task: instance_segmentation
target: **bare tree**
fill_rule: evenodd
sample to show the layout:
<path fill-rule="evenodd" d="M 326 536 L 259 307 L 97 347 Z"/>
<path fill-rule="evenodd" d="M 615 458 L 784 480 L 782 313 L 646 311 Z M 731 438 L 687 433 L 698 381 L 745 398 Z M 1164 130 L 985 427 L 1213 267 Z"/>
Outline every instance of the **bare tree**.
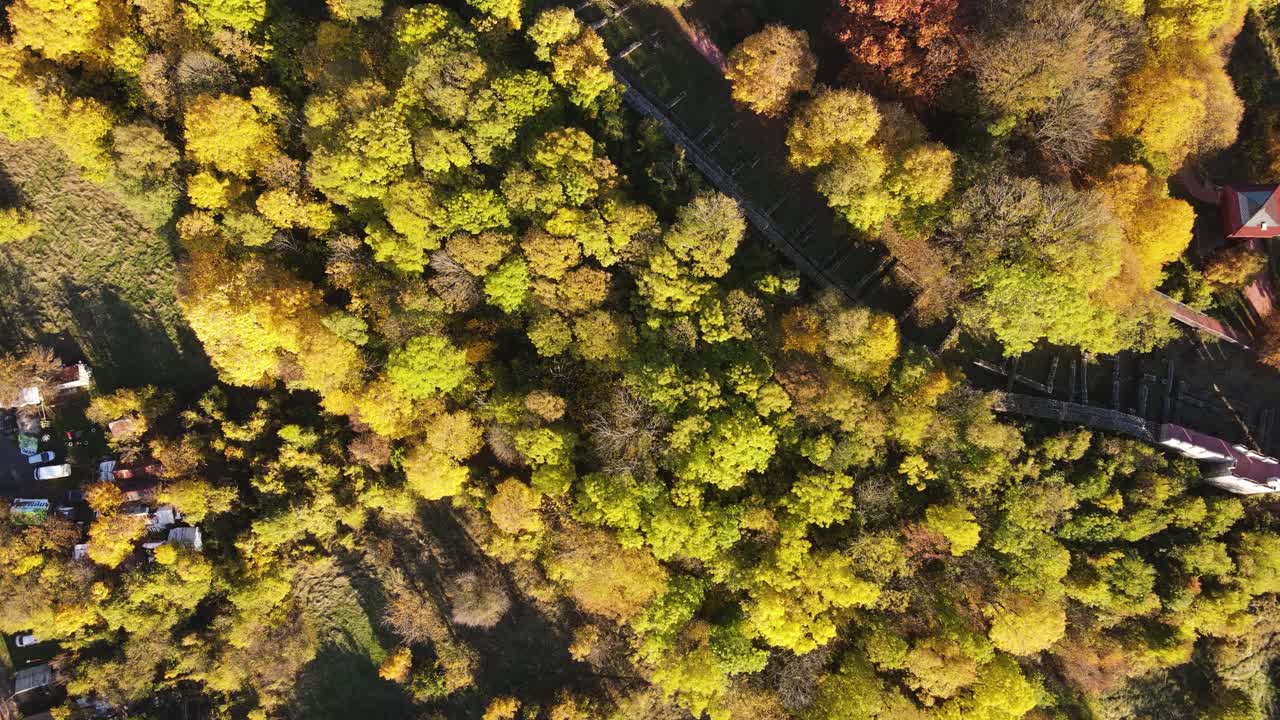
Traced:
<path fill-rule="evenodd" d="M 1085 161 L 1096 143 L 1111 110 L 1115 85 L 1126 69 L 1131 53 L 1122 36 L 1110 30 L 1091 14 L 1091 3 L 1030 0 L 1016 5 L 1016 12 L 995 14 L 1003 19 L 985 30 L 972 49 L 972 58 L 979 92 L 990 107 L 1008 117 L 1027 121 L 1028 132 L 1048 161 L 1063 167 L 1076 167 Z"/>
<path fill-rule="evenodd" d="M 385 438 L 373 432 L 360 432 L 354 436 L 348 444 L 348 451 L 353 459 L 375 469 L 379 469 L 383 467 L 390 461 L 392 450 L 390 442 Z"/>
<path fill-rule="evenodd" d="M 495 425 L 488 428 L 485 433 L 486 442 L 496 458 L 502 464 L 509 467 L 516 467 L 524 464 L 523 458 L 515 444 L 513 435 L 505 428 Z"/>
<path fill-rule="evenodd" d="M 465 269 L 446 252 L 441 251 L 431 255 L 430 266 L 434 274 L 427 284 L 448 303 L 454 312 L 465 312 L 479 304 L 482 298 L 479 281 Z"/>
<path fill-rule="evenodd" d="M 497 624 L 511 607 L 511 601 L 496 574 L 468 572 L 452 577 L 446 584 L 445 591 L 451 605 L 451 617 L 455 623 L 471 627 L 489 628 Z"/>
<path fill-rule="evenodd" d="M 1110 94 L 1092 86 L 1072 86 L 1048 102 L 1044 109 L 1032 120 L 1031 135 L 1044 158 L 1051 163 L 1066 168 L 1079 167 L 1087 160 L 1094 149 L 1109 117 L 1111 102 Z"/>
<path fill-rule="evenodd" d="M 587 424 L 589 438 L 605 469 L 611 473 L 651 474 L 654 468 L 654 455 L 664 428 L 659 416 L 642 400 L 623 388 L 618 388 L 609 399 L 604 408 L 593 412 Z"/>
<path fill-rule="evenodd" d="M 395 632 L 401 639 L 410 644 L 422 644 L 447 641 L 453 638 L 450 631 L 434 601 L 428 595 L 406 591 L 396 595 L 388 605 L 383 618 L 383 624 Z"/>
<path fill-rule="evenodd" d="M 42 391 L 54 380 L 62 368 L 62 364 L 50 349 L 39 347 L 32 347 L 12 355 L 0 355 L 0 399 L 7 400 L 15 398 L 24 388 L 35 387 Z"/>
<path fill-rule="evenodd" d="M 794 713 L 802 710 L 812 704 L 815 699 L 818 683 L 824 674 L 823 670 L 833 657 L 834 649 L 829 645 L 804 655 L 778 654 L 766 669 L 766 675 L 770 684 L 776 688 L 779 699 L 786 708 Z"/>
<path fill-rule="evenodd" d="M 184 95 L 191 96 L 203 93 L 212 94 L 222 91 L 234 83 L 234 75 L 228 64 L 211 53 L 203 51 L 192 51 L 184 54 L 179 60 L 174 72 L 177 83 Z"/>

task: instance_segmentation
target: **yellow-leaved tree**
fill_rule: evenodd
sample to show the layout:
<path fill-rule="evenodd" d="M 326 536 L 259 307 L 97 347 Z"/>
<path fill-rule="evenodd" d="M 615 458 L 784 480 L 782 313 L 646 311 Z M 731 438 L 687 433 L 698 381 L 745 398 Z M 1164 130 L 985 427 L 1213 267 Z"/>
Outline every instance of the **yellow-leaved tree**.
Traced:
<path fill-rule="evenodd" d="M 89 54 L 101 50 L 110 39 L 110 33 L 120 30 L 127 21 L 128 11 L 124 4 L 115 0 L 18 0 L 7 7 L 15 45 L 29 47 L 52 60 L 63 60 L 70 56 Z"/>
<path fill-rule="evenodd" d="M 1132 137 L 1138 142 L 1140 156 L 1161 174 L 1177 171 L 1190 154 L 1228 147 L 1234 141 L 1244 106 L 1237 96 L 1221 59 L 1214 51 L 1202 45 L 1189 45 L 1175 57 L 1156 56 L 1125 81 L 1123 96 L 1113 129 L 1113 135 Z"/>
<path fill-rule="evenodd" d="M 136 548 L 146 531 L 146 517 L 115 513 L 101 516 L 90 526 L 87 551 L 89 558 L 94 562 L 109 568 L 114 568 L 121 564 Z"/>
<path fill-rule="evenodd" d="M 861 91 L 824 88 L 798 110 L 786 136 L 792 166 L 817 171 L 816 185 L 832 206 L 857 230 L 872 233 L 906 213 L 939 202 L 951 187 L 954 155 L 942 144 L 929 142 L 923 126 L 899 104 L 881 103 Z"/>
<path fill-rule="evenodd" d="M 794 94 L 811 90 L 817 69 L 817 59 L 810 49 L 807 33 L 774 24 L 748 37 L 730 52 L 725 73 L 731 84 L 733 98 L 753 111 L 766 116 L 778 116 L 785 110 Z"/>
<path fill-rule="evenodd" d="M 191 102 L 184 117 L 184 136 L 188 156 L 196 162 L 239 177 L 248 177 L 279 155 L 278 139 L 268 117 L 249 101 L 232 95 L 223 94 L 218 96 L 200 95 Z"/>
<path fill-rule="evenodd" d="M 1177 259 L 1190 243 L 1195 216 L 1192 207 L 1185 201 L 1169 197 L 1166 182 L 1151 176 L 1145 167 L 1128 164 L 1115 166 L 1096 187 L 1123 232 L 1122 270 L 1104 296 L 1118 309 L 1145 301 L 1162 279 L 1164 265 Z"/>
<path fill-rule="evenodd" d="M 274 380 L 285 380 L 289 386 L 318 391 L 330 412 L 345 413 L 350 407 L 349 391 L 358 385 L 364 362 L 356 345 L 332 332 L 322 321 L 332 309 L 325 305 L 320 290 L 254 255 L 235 261 L 215 251 L 194 252 L 186 269 L 180 304 L 223 381 L 236 385 L 263 386 Z"/>
<path fill-rule="evenodd" d="M 1112 135 L 1137 139 L 1140 156 L 1160 174 L 1177 171 L 1191 154 L 1226 148 L 1234 142 L 1244 108 L 1225 69 L 1227 47 L 1238 32 L 1249 4 L 1247 0 L 1149 0 L 1144 10 L 1149 52 L 1144 63 L 1125 81 Z"/>

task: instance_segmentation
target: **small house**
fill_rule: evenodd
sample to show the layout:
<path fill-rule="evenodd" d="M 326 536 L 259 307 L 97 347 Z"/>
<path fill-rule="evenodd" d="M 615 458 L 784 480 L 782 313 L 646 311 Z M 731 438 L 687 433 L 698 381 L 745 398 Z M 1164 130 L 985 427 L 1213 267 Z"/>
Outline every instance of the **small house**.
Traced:
<path fill-rule="evenodd" d="M 18 695 L 45 687 L 54 684 L 55 678 L 53 668 L 48 663 L 18 670 L 14 676 L 14 695 Z"/>
<path fill-rule="evenodd" d="M 108 430 L 112 438 L 117 441 L 126 442 L 133 440 L 137 435 L 137 424 L 133 418 L 128 417 L 124 417 L 112 421 L 108 423 Z"/>
<path fill-rule="evenodd" d="M 1222 188 L 1219 199 L 1225 236 L 1231 239 L 1264 238 L 1280 237 L 1280 185 L 1233 185 Z"/>
<path fill-rule="evenodd" d="M 180 516 L 175 507 L 171 505 L 163 505 L 148 513 L 147 528 L 149 532 L 160 532 L 168 529 L 174 526 L 177 522 Z"/>
<path fill-rule="evenodd" d="M 64 367 L 54 379 L 54 389 L 59 393 L 89 386 L 92 378 L 92 372 L 83 362 L 79 362 L 74 365 Z"/>
<path fill-rule="evenodd" d="M 167 542 L 171 544 L 186 547 L 198 551 L 202 551 L 202 538 L 201 533 L 198 527 L 177 527 L 169 530 L 167 538 Z"/>
<path fill-rule="evenodd" d="M 128 503 L 149 501 L 155 498 L 159 485 L 157 481 L 148 477 L 133 477 L 128 479 L 118 479 L 115 483 L 123 495 L 122 502 Z"/>
<path fill-rule="evenodd" d="M 83 362 L 75 365 L 64 367 L 52 380 L 49 387 L 54 395 L 89 386 L 91 382 L 92 372 Z M 7 408 L 20 408 L 41 405 L 45 400 L 40 385 L 33 385 L 19 388 L 14 396 L 0 397 L 0 407 Z"/>
<path fill-rule="evenodd" d="M 37 405 L 42 403 L 43 398 L 39 387 L 35 386 L 29 386 L 19 390 L 17 397 L 11 402 L 10 407 L 18 408 Z"/>
<path fill-rule="evenodd" d="M 161 472 L 162 466 L 157 463 L 153 463 L 143 466 L 116 467 L 112 472 L 112 478 L 117 481 L 136 479 L 144 479 L 156 476 Z"/>

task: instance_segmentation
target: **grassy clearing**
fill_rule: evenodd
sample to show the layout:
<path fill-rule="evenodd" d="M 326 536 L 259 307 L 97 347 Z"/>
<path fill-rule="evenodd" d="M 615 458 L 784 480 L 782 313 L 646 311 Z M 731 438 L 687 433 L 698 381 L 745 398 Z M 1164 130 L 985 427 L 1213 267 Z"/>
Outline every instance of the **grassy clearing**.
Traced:
<path fill-rule="evenodd" d="M 338 563 L 332 559 L 324 559 L 301 571 L 294 581 L 295 602 L 302 609 L 307 622 L 317 629 L 321 644 L 318 654 L 299 674 L 297 686 L 297 717 L 315 718 L 388 717 L 409 717 L 412 703 L 403 688 L 378 676 L 377 667 L 387 655 L 376 624 L 381 616 L 385 602 L 380 585 L 364 565 Z"/>
<path fill-rule="evenodd" d="M 95 368 L 99 384 L 104 387 L 148 383 L 183 388 L 205 384 L 211 377 L 207 359 L 185 324 L 176 303 L 177 271 L 168 223 L 171 193 L 128 197 L 120 191 L 84 180 L 59 151 L 39 140 L 13 144 L 0 139 L 0 166 L 8 202 L 31 208 L 42 226 L 33 238 L 0 248 L 0 348 L 35 342 L 52 346 L 68 359 L 83 355 Z"/>
<path fill-rule="evenodd" d="M 297 603 L 306 612 L 308 621 L 319 630 L 322 644 L 335 645 L 342 650 L 363 655 L 374 665 L 382 662 L 387 654 L 378 638 L 374 624 L 381 615 L 383 601 L 376 579 L 369 577 L 358 568 L 346 569 L 330 558 L 318 562 L 300 572 L 295 579 L 293 592 Z"/>

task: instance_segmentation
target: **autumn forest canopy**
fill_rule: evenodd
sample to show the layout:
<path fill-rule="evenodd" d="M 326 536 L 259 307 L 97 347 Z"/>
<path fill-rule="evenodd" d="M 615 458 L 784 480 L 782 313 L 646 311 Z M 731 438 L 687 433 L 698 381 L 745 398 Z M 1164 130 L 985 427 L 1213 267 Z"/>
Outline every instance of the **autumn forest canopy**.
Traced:
<path fill-rule="evenodd" d="M 606 39 L 568 5 L 540 0 L 325 0 L 13 0 L 0 33 L 0 262 L 0 287 L 13 296 L 0 336 L 0 403 L 35 385 L 50 396 L 70 343 L 99 371 L 86 400 L 51 404 L 46 429 L 69 449 L 76 511 L 0 515 L 0 630 L 51 646 L 54 718 L 482 718 L 486 720 L 1054 720 L 1275 717 L 1280 629 L 1280 527 L 1267 500 L 1237 498 L 1203 484 L 1198 465 L 1132 439 L 996 414 L 995 399 L 915 337 L 914 328 L 953 324 L 952 342 L 989 343 L 1011 358 L 1046 343 L 1101 355 L 1158 348 L 1178 335 L 1156 291 L 1205 309 L 1214 290 L 1245 285 L 1266 263 L 1253 249 L 1231 249 L 1198 271 L 1186 259 L 1198 213 L 1175 178 L 1241 146 L 1268 183 L 1280 176 L 1280 109 L 1228 72 L 1237 37 L 1280 25 L 1271 3 L 1230 0 L 821 0 L 806 27 L 776 1 L 636 0 L 669 44 L 708 39 L 696 21 L 731 7 L 739 27 L 717 61 L 727 103 L 785 142 L 784 168 L 831 208 L 841 242 L 888 253 L 911 283 L 910 314 L 856 301 L 801 274 L 748 222 L 749 214 L 650 119 L 627 106 Z M 203 542 L 153 542 L 155 507 L 172 507 Z M 98 464 L 106 457 L 157 480 L 141 512 L 135 487 Z M 15 448 L 14 478 L 33 472 Z"/>

